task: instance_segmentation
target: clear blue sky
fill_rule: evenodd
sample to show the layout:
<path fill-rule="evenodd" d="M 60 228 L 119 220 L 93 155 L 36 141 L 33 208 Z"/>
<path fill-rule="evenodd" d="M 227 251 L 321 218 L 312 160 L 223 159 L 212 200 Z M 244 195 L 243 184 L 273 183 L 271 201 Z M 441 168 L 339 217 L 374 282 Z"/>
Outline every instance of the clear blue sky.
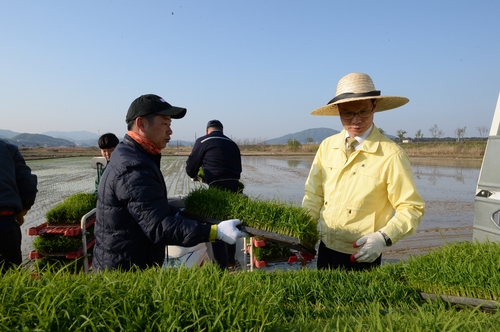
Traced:
<path fill-rule="evenodd" d="M 289 0 L 225 1 L 27 1 L 1 0 L 0 5 L 0 128 L 18 132 L 41 133 L 48 131 L 88 131 L 101 134 L 110 131 L 121 137 L 126 132 L 125 115 L 131 102 L 141 94 L 156 93 L 174 105 L 186 107 L 189 111 L 184 119 L 173 121 L 173 139 L 190 140 L 203 134 L 208 119 L 219 119 L 224 125 L 226 134 L 237 140 L 254 140 L 269 139 L 311 128 L 327 127 L 341 130 L 339 117 L 311 116 L 310 112 L 333 98 L 339 78 L 350 72 L 364 72 L 370 75 L 383 95 L 407 96 L 411 102 L 401 108 L 375 114 L 375 124 L 394 136 L 402 128 L 410 138 L 420 129 L 426 138 L 431 136 L 429 130 L 435 123 L 448 137 L 455 137 L 455 129 L 466 127 L 466 136 L 479 136 L 478 127 L 485 126 L 489 129 L 500 90 L 500 1 L 427 0 L 411 1 L 293 1 Z"/>

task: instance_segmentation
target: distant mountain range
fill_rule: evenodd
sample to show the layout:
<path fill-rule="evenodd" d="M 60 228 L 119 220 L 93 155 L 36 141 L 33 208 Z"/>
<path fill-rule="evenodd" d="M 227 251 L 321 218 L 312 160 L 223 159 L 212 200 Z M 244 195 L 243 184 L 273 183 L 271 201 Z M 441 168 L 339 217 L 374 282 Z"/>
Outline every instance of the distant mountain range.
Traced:
<path fill-rule="evenodd" d="M 74 131 L 70 132 L 52 131 L 48 131 L 50 132 L 45 132 L 42 134 L 46 135 L 51 136 L 55 138 L 60 138 L 65 139 L 76 142 L 81 141 L 95 141 L 96 143 L 99 136 L 100 135 L 86 131 Z"/>
<path fill-rule="evenodd" d="M 42 134 L 37 134 L 21 133 L 8 130 L 0 129 L 0 139 L 8 141 L 20 147 L 35 147 L 39 146 L 48 147 L 73 147 L 78 146 L 83 147 L 98 146 L 97 142 L 100 135 L 86 131 L 74 131 L 70 132 L 52 131 L 46 132 Z M 174 140 L 169 142 L 169 146 L 192 146 L 194 142 L 179 140 Z"/>
<path fill-rule="evenodd" d="M 98 135 L 94 133 L 84 131 L 66 132 L 58 132 L 56 131 L 46 132 L 42 134 L 35 134 L 12 132 L 14 131 L 0 129 L 0 138 L 8 141 L 20 147 L 35 147 L 39 146 L 48 147 L 54 147 L 97 146 Z"/>
<path fill-rule="evenodd" d="M 100 135 L 86 131 L 76 131 L 68 132 L 52 131 L 41 134 L 35 134 L 21 133 L 0 129 L 0 138 L 9 141 L 17 146 L 32 147 L 42 146 L 45 147 L 52 147 L 97 146 L 97 141 Z M 339 131 L 329 128 L 313 128 L 294 133 L 285 135 L 277 138 L 266 140 L 264 144 L 274 145 L 287 144 L 289 139 L 297 139 L 301 144 L 312 143 L 319 143 L 329 136 L 339 133 Z M 191 146 L 195 143 L 191 141 L 174 140 L 169 143 L 169 146 Z M 394 138 L 394 136 L 386 135 L 390 138 Z"/>
<path fill-rule="evenodd" d="M 40 134 L 31 134 L 23 133 L 15 136 L 9 139 L 8 140 L 12 143 L 20 147 L 35 147 L 39 146 L 48 147 L 73 147 L 77 145 L 73 142 L 65 139 L 51 137 L 51 136 Z"/>
<path fill-rule="evenodd" d="M 298 141 L 302 144 L 311 143 L 319 143 L 326 138 L 335 134 L 339 133 L 339 131 L 329 128 L 312 128 L 314 129 L 309 129 L 301 131 L 296 133 L 290 134 L 285 135 L 278 138 L 271 139 L 264 142 L 265 144 L 274 145 L 287 144 L 290 139 L 294 139 Z"/>

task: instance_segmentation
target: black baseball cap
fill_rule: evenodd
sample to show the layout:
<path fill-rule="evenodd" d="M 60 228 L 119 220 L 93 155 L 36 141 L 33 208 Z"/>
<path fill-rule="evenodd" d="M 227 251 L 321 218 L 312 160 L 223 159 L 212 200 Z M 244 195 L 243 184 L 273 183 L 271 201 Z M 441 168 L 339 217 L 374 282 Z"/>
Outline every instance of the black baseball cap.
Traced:
<path fill-rule="evenodd" d="M 207 129 L 211 127 L 216 127 L 223 128 L 223 127 L 222 123 L 218 120 L 210 120 L 207 124 Z"/>
<path fill-rule="evenodd" d="M 167 115 L 174 119 L 179 119 L 184 117 L 188 109 L 180 107 L 172 106 L 161 97 L 153 94 L 147 94 L 139 97 L 132 102 L 128 110 L 126 117 L 126 124 L 140 116 L 144 116 L 150 114 Z"/>

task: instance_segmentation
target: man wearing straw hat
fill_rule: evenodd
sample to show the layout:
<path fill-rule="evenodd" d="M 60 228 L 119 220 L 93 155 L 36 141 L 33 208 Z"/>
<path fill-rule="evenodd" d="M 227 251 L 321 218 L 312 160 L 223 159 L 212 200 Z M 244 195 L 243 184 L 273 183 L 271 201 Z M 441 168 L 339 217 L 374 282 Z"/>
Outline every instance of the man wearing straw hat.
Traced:
<path fill-rule="evenodd" d="M 319 220 L 320 240 L 317 261 L 317 269 L 342 268 L 349 270 L 363 270 L 381 265 L 382 252 L 384 248 L 415 232 L 422 219 L 424 212 L 424 202 L 415 185 L 408 156 L 400 146 L 382 134 L 373 122 L 374 113 L 397 108 L 407 103 L 410 99 L 393 96 L 383 96 L 375 87 L 369 75 L 360 73 L 352 73 L 342 77 L 338 83 L 335 97 L 326 105 L 313 111 L 311 115 L 339 116 L 344 128 L 340 133 L 327 138 L 321 143 L 311 167 L 305 186 L 305 194 L 302 204 L 315 220 Z"/>

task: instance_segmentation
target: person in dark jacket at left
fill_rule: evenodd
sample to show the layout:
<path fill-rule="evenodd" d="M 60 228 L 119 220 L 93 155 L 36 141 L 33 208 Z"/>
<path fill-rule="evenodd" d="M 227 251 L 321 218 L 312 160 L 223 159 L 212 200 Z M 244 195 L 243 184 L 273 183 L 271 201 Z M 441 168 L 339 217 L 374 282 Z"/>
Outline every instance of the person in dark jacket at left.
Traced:
<path fill-rule="evenodd" d="M 182 119 L 188 111 L 184 108 L 173 106 L 157 95 L 147 94 L 135 99 L 130 106 L 126 118 L 128 132 L 115 149 L 99 183 L 95 227 L 94 231 L 96 239 L 92 264 L 93 269 L 98 270 L 112 269 L 127 270 L 134 268 L 142 269 L 162 265 L 165 258 L 165 245 L 174 245 L 190 247 L 203 242 L 220 240 L 234 245 L 237 239 L 248 235 L 237 228 L 241 221 L 237 219 L 224 220 L 217 225 L 209 225 L 179 216 L 178 209 L 168 204 L 166 185 L 160 169 L 161 151 L 170 140 L 172 133 L 171 125 L 172 119 Z"/>
<path fill-rule="evenodd" d="M 37 176 L 32 173 L 31 168 L 26 163 L 17 146 L 0 139 L 0 244 L 0 270 L 3 274 L 8 269 L 20 265 L 22 261 L 21 242 L 22 237 L 20 227 L 24 222 L 24 217 L 35 201 L 37 192 Z"/>

